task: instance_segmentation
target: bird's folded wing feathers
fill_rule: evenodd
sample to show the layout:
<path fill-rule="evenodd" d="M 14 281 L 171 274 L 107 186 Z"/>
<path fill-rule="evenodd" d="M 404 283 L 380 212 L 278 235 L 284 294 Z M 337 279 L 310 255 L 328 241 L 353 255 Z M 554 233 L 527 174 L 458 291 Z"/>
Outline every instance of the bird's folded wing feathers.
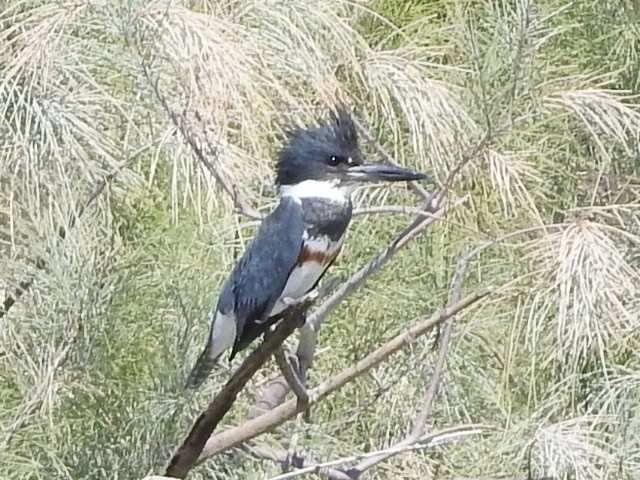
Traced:
<path fill-rule="evenodd" d="M 304 223 L 302 205 L 293 198 L 284 197 L 277 208 L 265 218 L 251 244 L 234 269 L 232 289 L 227 289 L 227 296 L 232 292 L 234 309 L 237 321 L 238 338 L 242 338 L 242 331 L 248 327 L 247 322 L 258 322 L 266 319 L 283 291 L 288 279 L 298 260 L 303 244 Z"/>

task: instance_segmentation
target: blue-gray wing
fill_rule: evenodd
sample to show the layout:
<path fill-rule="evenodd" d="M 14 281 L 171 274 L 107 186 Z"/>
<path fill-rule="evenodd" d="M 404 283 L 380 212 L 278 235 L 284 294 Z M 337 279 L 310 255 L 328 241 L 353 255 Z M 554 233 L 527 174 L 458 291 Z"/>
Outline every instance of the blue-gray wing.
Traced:
<path fill-rule="evenodd" d="M 245 331 L 255 323 L 266 319 L 284 290 L 287 281 L 298 260 L 303 244 L 304 221 L 301 204 L 289 197 L 284 197 L 277 208 L 263 220 L 257 234 L 244 254 L 236 265 L 220 296 L 218 308 L 222 313 L 234 309 L 237 325 L 237 343 L 241 340 Z"/>

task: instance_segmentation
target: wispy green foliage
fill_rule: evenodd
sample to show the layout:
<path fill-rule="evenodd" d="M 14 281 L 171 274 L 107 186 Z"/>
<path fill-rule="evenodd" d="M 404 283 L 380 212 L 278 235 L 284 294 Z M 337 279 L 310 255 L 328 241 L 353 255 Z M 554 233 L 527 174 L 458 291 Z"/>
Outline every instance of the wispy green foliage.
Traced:
<path fill-rule="evenodd" d="M 208 313 L 220 285 L 257 226 L 235 214 L 233 203 L 182 140 L 152 86 L 155 81 L 170 110 L 184 112 L 190 129 L 208 156 L 251 205 L 266 212 L 274 203 L 271 166 L 285 127 L 318 118 L 336 98 L 354 105 L 361 119 L 400 163 L 432 172 L 442 182 L 466 149 L 487 137 L 489 143 L 454 182 L 450 201 L 469 195 L 469 200 L 400 254 L 333 313 L 320 333 L 321 352 L 310 375 L 312 384 L 354 362 L 374 347 L 446 302 L 455 264 L 465 251 L 504 236 L 475 259 L 466 287 L 489 286 L 497 293 L 482 308 L 460 318 L 442 389 L 430 422 L 439 426 L 465 421 L 497 425 L 499 433 L 426 452 L 408 452 L 378 467 L 371 478 L 420 478 L 532 473 L 557 478 L 635 478 L 640 471 L 638 412 L 640 282 L 639 133 L 639 12 L 637 0 L 563 2 L 558 0 L 322 1 L 255 0 L 168 2 L 166 1 L 10 2 L 0 16 L 0 302 L 27 281 L 33 284 L 0 319 L 0 453 L 2 478 L 139 478 L 162 465 L 200 407 L 228 375 L 221 369 L 198 396 L 187 398 L 179 390 L 208 330 Z M 433 369 L 435 337 L 429 337 L 317 406 L 300 446 L 318 461 L 381 448 L 404 436 Z M 333 276 L 353 273 L 407 223 L 406 217 L 381 215 L 357 219 Z M 199 467 L 192 478 L 266 478 L 279 472 L 278 465 L 245 459 L 235 452 Z M 358 205 L 413 202 L 409 192 L 377 186 L 359 194 Z M 228 423 L 240 419 L 272 370 L 266 369 L 243 396 Z M 291 427 L 287 426 L 259 440 L 286 448 Z"/>

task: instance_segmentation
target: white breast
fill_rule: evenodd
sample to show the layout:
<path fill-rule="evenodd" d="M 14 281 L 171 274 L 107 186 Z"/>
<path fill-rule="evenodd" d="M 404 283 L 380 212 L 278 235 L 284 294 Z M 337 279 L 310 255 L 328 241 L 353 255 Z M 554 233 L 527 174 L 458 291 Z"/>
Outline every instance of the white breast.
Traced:
<path fill-rule="evenodd" d="M 282 302 L 282 298 L 298 299 L 305 295 L 313 286 L 323 274 L 328 267 L 328 263 L 313 261 L 307 261 L 301 265 L 297 265 L 293 270 L 279 299 L 271 312 L 272 316 L 286 309 L 288 305 Z M 328 237 L 313 238 L 305 241 L 304 248 L 313 252 L 321 252 L 328 257 L 333 257 L 340 249 L 344 241 L 344 236 L 337 241 L 333 241 Z"/>

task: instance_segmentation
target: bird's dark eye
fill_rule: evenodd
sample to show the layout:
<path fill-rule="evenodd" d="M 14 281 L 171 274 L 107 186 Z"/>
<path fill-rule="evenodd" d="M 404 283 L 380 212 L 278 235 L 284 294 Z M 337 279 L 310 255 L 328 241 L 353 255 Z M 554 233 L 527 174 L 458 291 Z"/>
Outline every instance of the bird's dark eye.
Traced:
<path fill-rule="evenodd" d="M 336 166 L 342 163 L 346 162 L 346 160 L 344 157 L 338 156 L 331 156 L 329 159 L 329 164 L 332 166 Z"/>

